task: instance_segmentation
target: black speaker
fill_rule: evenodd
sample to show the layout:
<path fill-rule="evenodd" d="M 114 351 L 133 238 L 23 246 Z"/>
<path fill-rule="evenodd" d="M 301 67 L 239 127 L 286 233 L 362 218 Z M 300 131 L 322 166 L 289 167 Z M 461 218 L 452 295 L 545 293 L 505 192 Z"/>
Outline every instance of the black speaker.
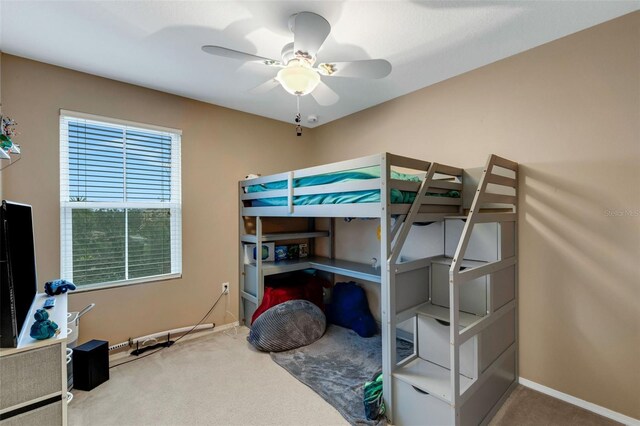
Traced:
<path fill-rule="evenodd" d="M 80 390 L 89 391 L 108 380 L 109 376 L 108 341 L 92 340 L 74 348 L 73 349 L 73 388 Z"/>

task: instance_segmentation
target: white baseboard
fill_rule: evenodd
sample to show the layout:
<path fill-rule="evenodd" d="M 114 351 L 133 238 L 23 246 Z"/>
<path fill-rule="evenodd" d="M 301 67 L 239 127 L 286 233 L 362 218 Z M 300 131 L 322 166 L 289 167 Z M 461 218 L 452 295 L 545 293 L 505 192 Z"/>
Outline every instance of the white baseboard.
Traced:
<path fill-rule="evenodd" d="M 524 386 L 574 405 L 621 423 L 631 426 L 640 426 L 640 421 L 631 417 L 622 414 L 609 409 L 556 390 L 545 386 L 519 376 L 519 383 Z"/>
<path fill-rule="evenodd" d="M 183 338 L 181 338 L 179 344 L 187 341 L 204 337 L 209 335 L 214 334 L 220 333 L 233 328 L 239 326 L 239 321 L 234 322 L 230 323 L 219 326 L 215 326 L 214 328 L 201 331 L 191 334 L 187 335 Z M 132 349 L 131 348 L 111 355 L 109 355 L 109 362 L 112 363 L 129 357 L 127 350 Z"/>

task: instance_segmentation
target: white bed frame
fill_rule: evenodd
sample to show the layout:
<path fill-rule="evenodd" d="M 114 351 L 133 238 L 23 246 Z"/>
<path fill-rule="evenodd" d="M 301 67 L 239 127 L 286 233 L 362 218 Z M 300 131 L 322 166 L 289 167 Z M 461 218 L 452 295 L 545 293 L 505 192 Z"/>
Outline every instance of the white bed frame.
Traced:
<path fill-rule="evenodd" d="M 458 332 L 460 323 L 460 286 L 472 279 L 491 274 L 516 265 L 517 251 L 512 256 L 461 271 L 461 265 L 475 224 L 491 222 L 514 222 L 517 231 L 517 164 L 495 155 L 489 156 L 468 215 L 463 210 L 463 169 L 386 153 L 361 158 L 239 181 L 240 238 L 243 243 L 255 243 L 260 248 L 264 242 L 305 238 L 330 237 L 330 254 L 328 258 L 313 256 L 295 261 L 265 262 L 258 256 L 255 265 L 245 265 L 243 259 L 243 244 L 240 244 L 240 283 L 241 297 L 240 318 L 248 319 L 246 304 L 258 305 L 262 302 L 264 276 L 309 268 L 380 283 L 383 353 L 383 391 L 389 420 L 394 420 L 392 377 L 417 356 L 409 357 L 398 364 L 396 358 L 396 324 L 416 316 L 431 300 L 425 301 L 425 279 L 430 280 L 431 257 L 402 263 L 399 255 L 414 223 L 441 221 L 451 218 L 464 219 L 466 223 L 450 268 L 450 309 L 440 309 L 440 313 L 431 316 L 450 322 L 450 397 L 442 399 L 450 410 L 451 424 L 460 424 L 460 410 L 465 402 L 492 375 L 492 367 L 478 374 L 473 383 L 461 392 L 460 377 L 460 346 L 517 306 L 517 284 L 515 299 L 494 312 L 490 307 L 487 314 Z M 262 217 L 300 217 L 313 218 L 326 217 L 379 218 L 381 227 L 380 250 L 383 268 L 335 259 L 333 245 L 333 224 L 329 231 L 312 231 L 295 233 L 263 234 Z M 294 205 L 294 196 L 355 191 L 380 190 L 380 203 L 308 205 Z M 293 186 L 294 179 L 335 172 L 352 170 L 371 166 L 380 166 L 380 178 L 297 188 Z M 409 182 L 390 178 L 392 167 L 424 174 L 423 182 Z M 390 204 L 390 189 L 417 192 L 413 204 Z M 245 193 L 245 187 L 278 181 L 288 181 L 287 189 Z M 252 207 L 250 201 L 273 197 L 288 197 L 287 206 Z M 460 191 L 460 198 L 430 196 L 426 193 L 445 193 L 452 190 Z M 244 224 L 247 217 L 255 219 L 255 234 L 246 233 Z M 517 360 L 517 333 L 516 340 L 503 356 L 514 354 Z M 507 188 L 512 195 L 490 192 L 495 187 Z M 428 378 L 424 383 L 425 391 L 432 391 Z M 494 167 L 501 168 L 508 173 L 495 174 Z"/>

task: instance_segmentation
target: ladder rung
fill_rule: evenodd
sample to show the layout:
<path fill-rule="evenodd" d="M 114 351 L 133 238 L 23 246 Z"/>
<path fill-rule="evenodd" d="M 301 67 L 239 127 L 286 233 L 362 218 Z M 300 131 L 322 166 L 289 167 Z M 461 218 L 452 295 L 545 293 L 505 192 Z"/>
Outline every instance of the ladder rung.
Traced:
<path fill-rule="evenodd" d="M 517 172 L 518 168 L 518 163 L 506 159 L 498 156 L 497 155 L 493 155 L 492 157 L 493 163 L 496 167 L 497 166 L 511 170 Z"/>
<path fill-rule="evenodd" d="M 499 175 L 493 174 L 489 174 L 487 180 L 488 178 L 488 183 L 505 186 L 509 187 L 516 188 L 517 184 L 516 180 L 515 179 Z"/>
<path fill-rule="evenodd" d="M 486 193 L 481 196 L 481 203 L 490 203 L 507 204 L 511 204 L 515 205 L 517 201 L 517 197 L 515 196 L 506 195 L 490 193 Z"/>

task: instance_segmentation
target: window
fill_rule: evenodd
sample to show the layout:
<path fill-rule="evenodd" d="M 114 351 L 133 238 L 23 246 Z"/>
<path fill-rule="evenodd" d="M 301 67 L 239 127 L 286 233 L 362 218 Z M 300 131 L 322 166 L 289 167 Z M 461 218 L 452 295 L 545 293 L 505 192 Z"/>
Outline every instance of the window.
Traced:
<path fill-rule="evenodd" d="M 73 281 L 80 289 L 116 285 L 178 277 L 181 273 L 181 204 L 180 153 L 181 131 L 136 124 L 78 113 L 61 111 L 60 123 L 61 277 Z"/>

